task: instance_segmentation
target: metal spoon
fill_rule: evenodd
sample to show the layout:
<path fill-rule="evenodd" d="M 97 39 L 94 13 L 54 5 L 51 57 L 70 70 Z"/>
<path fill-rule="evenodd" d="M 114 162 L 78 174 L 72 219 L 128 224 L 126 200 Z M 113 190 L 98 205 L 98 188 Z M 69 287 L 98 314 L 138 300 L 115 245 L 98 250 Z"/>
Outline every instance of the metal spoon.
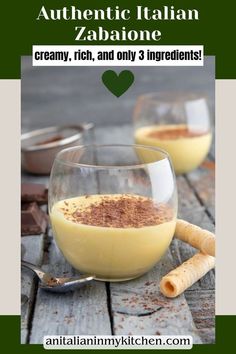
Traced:
<path fill-rule="evenodd" d="M 31 270 L 32 271 L 36 274 L 40 281 L 39 286 L 41 288 L 45 290 L 53 292 L 62 293 L 75 290 L 76 289 L 92 281 L 95 277 L 94 275 L 83 275 L 76 277 L 59 277 L 61 278 L 56 277 L 49 273 L 44 272 L 42 269 L 35 265 L 25 261 L 21 261 L 21 266 Z"/>

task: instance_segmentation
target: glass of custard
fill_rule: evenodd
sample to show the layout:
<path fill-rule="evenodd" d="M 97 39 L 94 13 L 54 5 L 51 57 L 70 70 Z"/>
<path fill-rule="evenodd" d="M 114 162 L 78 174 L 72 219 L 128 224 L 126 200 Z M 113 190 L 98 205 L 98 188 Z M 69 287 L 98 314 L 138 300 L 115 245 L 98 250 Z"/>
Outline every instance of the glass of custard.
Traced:
<path fill-rule="evenodd" d="M 134 133 L 135 143 L 161 148 L 168 152 L 172 160 L 176 174 L 183 174 L 195 169 L 203 162 L 207 155 L 211 146 L 212 136 L 210 120 L 210 111 L 207 96 L 196 93 L 161 92 L 159 93 L 151 93 L 138 97 L 135 107 L 133 116 L 134 122 Z"/>
<path fill-rule="evenodd" d="M 94 274 L 97 280 L 114 281 L 123 281 L 138 277 L 147 272 L 156 264 L 167 250 L 175 231 L 177 210 L 177 197 L 175 175 L 168 154 L 161 149 L 136 145 L 90 145 L 64 149 L 56 156 L 51 172 L 49 190 L 49 211 L 53 232 L 57 245 L 68 262 L 81 273 Z"/>

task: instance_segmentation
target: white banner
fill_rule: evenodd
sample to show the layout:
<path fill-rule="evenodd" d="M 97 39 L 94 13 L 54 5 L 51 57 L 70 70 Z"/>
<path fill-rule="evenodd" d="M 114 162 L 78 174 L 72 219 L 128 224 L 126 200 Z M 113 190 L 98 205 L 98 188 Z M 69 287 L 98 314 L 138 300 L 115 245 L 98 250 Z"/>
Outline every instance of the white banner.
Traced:
<path fill-rule="evenodd" d="M 34 45 L 32 51 L 32 65 L 35 66 L 204 66 L 204 54 L 202 45 L 191 45 L 187 46 L 177 45 L 164 46 L 159 45 L 147 46 L 127 46 L 123 45 L 119 46 L 110 46 L 112 45 L 102 46 L 54 45 Z"/>
<path fill-rule="evenodd" d="M 171 336 L 159 336 L 144 335 L 140 336 L 136 335 L 133 336 L 129 335 L 122 335 L 116 336 L 108 335 L 104 336 L 100 335 L 89 335 L 85 336 L 79 335 L 57 335 L 53 336 L 52 335 L 48 336 L 44 336 L 43 345 L 45 349 L 110 349 L 192 349 L 192 337 L 187 335 Z"/>

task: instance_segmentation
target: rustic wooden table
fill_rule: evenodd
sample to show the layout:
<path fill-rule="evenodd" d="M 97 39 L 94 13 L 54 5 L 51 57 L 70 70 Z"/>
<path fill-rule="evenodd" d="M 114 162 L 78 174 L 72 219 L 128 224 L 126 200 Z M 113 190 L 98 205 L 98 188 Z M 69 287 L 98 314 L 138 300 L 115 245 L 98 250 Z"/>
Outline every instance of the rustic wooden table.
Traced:
<path fill-rule="evenodd" d="M 195 343 L 213 343 L 215 339 L 215 308 L 214 271 L 211 271 L 182 295 L 175 299 L 166 299 L 159 293 L 159 282 L 162 276 L 194 254 L 196 250 L 186 244 L 174 239 L 168 251 L 157 266 L 147 274 L 138 279 L 121 283 L 115 283 L 95 282 L 73 293 L 68 293 L 63 295 L 48 293 L 41 290 L 30 272 L 22 270 L 22 286 L 21 343 L 42 343 L 44 335 L 73 334 L 80 335 L 133 334 L 140 335 L 179 334 L 192 335 Z M 201 167 L 187 175 L 178 176 L 177 180 L 179 199 L 179 217 L 214 232 L 214 149 L 212 148 L 208 158 Z M 63 273 L 74 274 L 74 271 L 64 259 L 54 242 L 50 227 L 46 234 L 22 237 L 22 244 L 25 248 L 24 260 L 40 265 L 44 269 L 59 275 Z M 96 143 L 132 143 L 132 130 L 129 125 L 122 126 L 109 126 L 105 128 L 97 128 L 95 134 Z M 23 174 L 22 181 L 48 184 L 48 177 L 39 177 Z"/>

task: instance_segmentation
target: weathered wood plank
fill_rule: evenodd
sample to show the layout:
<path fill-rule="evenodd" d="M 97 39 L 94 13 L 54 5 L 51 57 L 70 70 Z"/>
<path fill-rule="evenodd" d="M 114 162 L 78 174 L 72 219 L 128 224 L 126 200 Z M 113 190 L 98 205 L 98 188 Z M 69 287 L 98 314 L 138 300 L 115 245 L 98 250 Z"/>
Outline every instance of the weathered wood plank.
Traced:
<path fill-rule="evenodd" d="M 192 187 L 197 195 L 199 199 L 211 216 L 214 221 L 215 217 L 215 163 L 213 160 L 207 159 L 199 168 L 189 173 L 186 177 Z"/>
<path fill-rule="evenodd" d="M 114 283 L 110 285 L 111 289 L 111 302 L 113 314 L 113 319 L 114 333 L 118 335 L 123 334 L 129 334 L 138 335 L 145 334 L 156 335 L 187 334 L 192 335 L 194 339 L 194 343 L 201 343 L 201 340 L 193 321 L 192 316 L 184 296 L 184 294 L 174 299 L 168 299 L 161 295 L 159 288 L 159 284 L 161 277 L 173 268 L 172 257 L 169 250 L 159 263 L 147 274 L 140 278 L 120 284 Z"/>
<path fill-rule="evenodd" d="M 214 226 L 211 220 L 205 211 L 205 206 L 201 204 L 193 191 L 191 187 L 186 181 L 185 176 L 177 176 L 178 199 L 178 217 L 186 220 L 210 231 L 214 231 Z"/>
<path fill-rule="evenodd" d="M 33 309 L 33 304 L 35 300 L 35 293 L 37 286 L 37 282 L 32 273 L 32 272 L 23 269 L 21 273 L 21 343 L 27 343 L 29 333 L 30 325 L 31 318 Z M 22 258 L 27 261 L 31 262 L 37 265 L 40 265 L 42 261 L 43 251 L 43 235 L 37 235 L 33 236 L 22 237 L 21 241 L 24 251 Z"/>
<path fill-rule="evenodd" d="M 133 144 L 134 142 L 134 131 L 132 125 L 124 125 L 120 126 L 114 126 L 100 127 L 96 127 L 95 131 L 95 135 L 96 143 L 99 144 Z"/>
<path fill-rule="evenodd" d="M 198 290 L 194 291 L 188 290 L 185 292 L 185 296 L 188 302 L 191 306 L 192 312 L 192 314 L 195 320 L 195 324 L 198 329 L 209 328 L 214 328 L 215 326 L 215 291 L 213 290 L 209 290 L 205 289 L 203 290 Z"/>
<path fill-rule="evenodd" d="M 107 307 L 107 298 L 105 284 L 101 282 L 95 282 L 76 291 L 65 294 L 48 293 L 39 288 L 37 295 L 30 339 L 30 343 L 42 343 L 44 335 L 75 334 L 110 334 L 111 330 L 108 310 Z M 75 275 L 75 271 L 71 267 L 66 261 L 55 244 L 54 240 L 50 238 L 50 242 L 49 246 L 47 264 L 43 263 L 43 269 L 51 272 L 56 275 Z"/>
<path fill-rule="evenodd" d="M 195 290 L 194 291 L 188 290 L 185 292 L 185 296 L 189 305 L 195 324 L 200 334 L 202 341 L 209 344 L 215 342 L 215 290 L 203 290 Z"/>
<path fill-rule="evenodd" d="M 23 171 L 21 178 L 21 182 L 28 183 L 35 183 L 44 184 L 48 188 L 49 176 L 42 175 L 35 175 L 24 172 Z"/>
<path fill-rule="evenodd" d="M 214 344 L 215 342 L 215 327 L 211 327 L 213 328 L 208 328 L 200 329 L 198 330 L 201 337 L 203 345 L 204 344 Z"/>

